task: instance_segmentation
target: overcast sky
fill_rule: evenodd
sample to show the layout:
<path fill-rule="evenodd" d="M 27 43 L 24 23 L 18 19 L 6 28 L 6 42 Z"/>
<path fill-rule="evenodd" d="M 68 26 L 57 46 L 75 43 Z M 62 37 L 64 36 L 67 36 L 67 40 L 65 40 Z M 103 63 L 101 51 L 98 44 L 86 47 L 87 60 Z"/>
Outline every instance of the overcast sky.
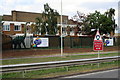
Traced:
<path fill-rule="evenodd" d="M 62 12 L 63 10 L 63 15 L 68 15 L 69 17 L 70 18 L 78 13 L 76 12 L 78 11 L 86 14 L 91 13 L 96 11 L 94 10 L 101 11 L 99 12 L 103 13 L 108 10 L 108 9 L 113 8 L 117 11 L 115 13 L 116 17 L 115 15 L 116 22 L 117 24 L 118 16 L 118 3 L 120 0 L 62 0 L 63 6 L 62 4 L 63 9 Z M 47 3 L 49 4 L 51 8 L 56 9 L 60 14 L 61 12 L 61 0 L 0 0 L 0 15 L 7 14 L 7 15 L 11 15 L 11 11 L 14 10 L 20 11 L 35 12 L 40 13 L 44 10 L 43 6 L 46 2 Z"/>

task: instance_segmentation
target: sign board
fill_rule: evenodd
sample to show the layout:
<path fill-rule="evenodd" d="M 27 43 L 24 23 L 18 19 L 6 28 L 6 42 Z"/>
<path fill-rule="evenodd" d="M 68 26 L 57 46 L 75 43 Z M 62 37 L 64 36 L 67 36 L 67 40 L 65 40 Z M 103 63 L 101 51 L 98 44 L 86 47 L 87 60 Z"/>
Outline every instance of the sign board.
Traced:
<path fill-rule="evenodd" d="M 32 47 L 48 47 L 49 45 L 49 39 L 47 38 L 33 38 L 33 42 Z"/>
<path fill-rule="evenodd" d="M 102 41 L 102 39 L 98 30 L 97 31 L 97 32 L 94 38 L 94 41 Z"/>
<path fill-rule="evenodd" d="M 105 39 L 105 43 L 104 41 L 105 45 L 106 46 L 113 46 L 113 38 L 109 38 L 111 39 Z"/>
<path fill-rule="evenodd" d="M 103 42 L 99 32 L 98 30 L 94 38 L 93 46 L 93 50 L 96 51 L 103 51 Z"/>
<path fill-rule="evenodd" d="M 94 50 L 95 51 L 103 51 L 103 42 L 99 41 L 94 41 L 94 46 L 93 44 Z"/>

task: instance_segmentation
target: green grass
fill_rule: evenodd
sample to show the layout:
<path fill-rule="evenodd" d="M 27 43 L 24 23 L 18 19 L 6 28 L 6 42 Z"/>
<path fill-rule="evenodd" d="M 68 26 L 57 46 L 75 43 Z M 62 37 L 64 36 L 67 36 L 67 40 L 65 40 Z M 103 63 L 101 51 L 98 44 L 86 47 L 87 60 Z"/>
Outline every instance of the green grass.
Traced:
<path fill-rule="evenodd" d="M 56 61 L 69 60 L 77 59 L 90 58 L 95 58 L 99 56 L 96 54 L 89 54 L 87 55 L 71 55 L 60 57 L 62 56 L 57 57 L 53 57 L 39 58 L 32 58 L 18 59 L 14 59 L 6 60 L 2 60 L 2 65 L 16 64 L 30 63 L 44 62 L 52 61 Z M 100 57 L 115 56 L 119 55 L 117 54 L 119 53 L 109 53 L 107 54 L 100 54 Z"/>
<path fill-rule="evenodd" d="M 100 63 L 98 68 L 98 64 L 96 63 L 92 64 L 80 65 L 68 66 L 56 68 L 48 69 L 33 71 L 28 71 L 24 72 L 24 74 L 23 76 L 23 72 L 19 72 L 9 73 L 4 73 L 2 74 L 2 78 L 43 78 L 54 77 L 58 76 L 67 75 L 73 73 L 71 74 L 80 73 L 87 72 L 95 70 L 100 70 L 107 69 L 111 68 L 118 67 L 118 64 L 120 61 L 111 61 L 113 62 L 108 62 Z"/>

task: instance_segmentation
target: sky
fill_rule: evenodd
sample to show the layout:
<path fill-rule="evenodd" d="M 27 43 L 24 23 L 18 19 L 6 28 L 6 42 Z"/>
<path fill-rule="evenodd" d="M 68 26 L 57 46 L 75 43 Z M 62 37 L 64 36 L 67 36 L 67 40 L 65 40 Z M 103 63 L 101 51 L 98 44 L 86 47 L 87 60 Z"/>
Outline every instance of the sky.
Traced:
<path fill-rule="evenodd" d="M 95 10 L 100 11 L 102 13 L 106 12 L 108 9 L 113 8 L 115 9 L 115 15 L 116 23 L 118 23 L 118 3 L 120 0 L 62 0 L 62 14 L 64 15 L 68 15 L 69 17 L 70 18 L 77 14 L 77 11 L 79 11 L 79 12 L 87 14 L 95 12 Z M 31 12 L 42 13 L 42 12 L 44 9 L 44 4 L 47 3 L 51 6 L 50 7 L 56 10 L 61 14 L 61 0 L 0 0 L 0 15 L 11 15 L 11 11 L 13 10 L 22 11 Z"/>

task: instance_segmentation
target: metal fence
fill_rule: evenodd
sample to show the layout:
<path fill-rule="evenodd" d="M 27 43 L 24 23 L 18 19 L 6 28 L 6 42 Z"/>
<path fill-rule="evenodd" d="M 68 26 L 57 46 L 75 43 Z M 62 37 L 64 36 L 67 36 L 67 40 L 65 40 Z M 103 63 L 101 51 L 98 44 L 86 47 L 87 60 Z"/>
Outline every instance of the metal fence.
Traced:
<path fill-rule="evenodd" d="M 84 48 L 93 47 L 93 43 L 94 37 L 92 36 L 66 36 L 68 37 L 63 37 L 63 47 L 66 48 Z M 61 41 L 60 36 L 43 36 L 39 38 L 49 38 L 49 47 L 45 47 L 48 48 L 60 48 L 61 43 L 60 39 Z M 34 48 L 31 46 L 33 42 L 33 38 L 35 38 L 31 36 L 27 36 L 24 41 L 26 46 L 26 48 Z M 119 46 L 120 44 L 120 37 L 114 37 L 113 40 L 114 45 L 112 46 Z M 7 40 L 8 40 L 8 36 L 7 39 L 5 36 L 3 40 L 4 40 L 3 42 L 3 44 L 1 45 L 7 46 L 9 44 L 11 45 L 11 43 L 8 43 L 7 45 L 4 41 Z M 108 36 L 107 38 L 105 37 L 102 38 L 104 43 L 105 39 L 108 39 Z M 21 48 L 25 48 L 24 47 L 21 43 Z M 10 48 L 8 47 L 9 50 L 11 47 L 10 45 Z M 12 47 L 14 47 L 13 44 Z M 7 49 L 7 47 L 4 48 Z"/>
<path fill-rule="evenodd" d="M 67 37 L 63 38 L 64 46 L 64 47 L 75 48 L 88 47 L 92 47 L 93 43 L 93 37 L 87 37 L 83 36 L 85 37 Z"/>

